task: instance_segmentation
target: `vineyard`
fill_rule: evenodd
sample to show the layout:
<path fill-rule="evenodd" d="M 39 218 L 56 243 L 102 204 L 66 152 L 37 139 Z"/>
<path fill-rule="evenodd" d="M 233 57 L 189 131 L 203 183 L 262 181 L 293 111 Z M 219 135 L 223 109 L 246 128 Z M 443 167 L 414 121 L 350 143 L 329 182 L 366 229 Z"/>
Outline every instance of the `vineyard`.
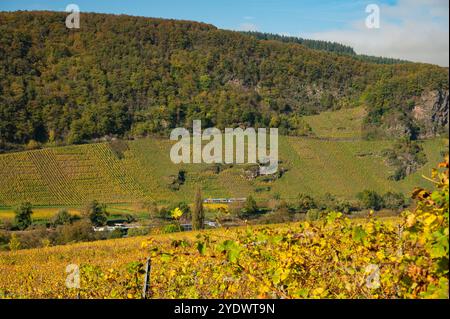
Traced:
<path fill-rule="evenodd" d="M 0 296 L 6 298 L 141 298 L 145 259 L 151 257 L 150 287 L 147 297 L 156 298 L 439 298 L 448 298 L 449 233 L 448 159 L 440 165 L 445 171 L 434 171 L 432 178 L 435 188 L 432 192 L 417 187 L 412 194 L 418 201 L 415 210 L 404 212 L 400 221 L 387 221 L 379 220 L 370 214 L 365 221 L 352 221 L 337 212 L 332 212 L 325 218 L 319 221 L 267 226 L 245 227 L 223 230 L 183 233 L 168 235 L 157 235 L 150 238 L 134 238 L 21 251 L 0 252 Z M 65 271 L 69 264 L 78 265 L 80 273 L 79 287 L 67 288 L 65 284 L 68 275 Z"/>
<path fill-rule="evenodd" d="M 53 148 L 9 154 L 0 156 L 0 168 L 2 183 L 0 190 L 0 204 L 7 205 L 16 204 L 22 201 L 28 201 L 34 204 L 70 205 L 83 204 L 94 199 L 99 199 L 107 203 L 128 202 L 144 197 L 144 193 L 130 176 L 126 174 L 125 169 L 114 155 L 107 144 L 92 144 L 88 145 Z"/>
<path fill-rule="evenodd" d="M 388 179 L 391 169 L 385 164 L 381 154 L 383 150 L 392 145 L 392 141 L 371 141 L 355 140 L 349 141 L 323 140 L 307 138 L 280 137 L 279 146 L 280 166 L 288 171 L 280 178 L 275 180 L 265 180 L 263 176 L 252 180 L 243 177 L 243 166 L 226 167 L 219 172 L 215 172 L 206 165 L 175 165 L 169 159 L 170 141 L 153 138 L 149 138 L 126 142 L 126 148 L 119 156 L 108 143 L 103 143 L 51 148 L 0 155 L 0 206 L 13 206 L 27 200 L 34 205 L 56 205 L 73 207 L 83 205 L 93 199 L 106 203 L 132 203 L 151 200 L 156 200 L 160 202 L 189 201 L 194 197 L 197 186 L 201 184 L 205 197 L 244 197 L 250 194 L 260 200 L 271 199 L 276 193 L 287 199 L 294 198 L 300 193 L 306 193 L 313 196 L 322 195 L 326 192 L 350 199 L 363 189 L 370 189 L 381 192 L 392 191 L 400 191 L 406 194 L 415 186 L 427 186 L 431 185 L 420 177 L 424 174 L 428 174 L 439 161 L 440 152 L 446 148 L 447 139 L 426 140 L 422 144 L 429 162 L 404 180 L 396 182 Z M 181 169 L 186 171 L 186 180 L 178 190 L 169 189 L 169 184 Z"/>

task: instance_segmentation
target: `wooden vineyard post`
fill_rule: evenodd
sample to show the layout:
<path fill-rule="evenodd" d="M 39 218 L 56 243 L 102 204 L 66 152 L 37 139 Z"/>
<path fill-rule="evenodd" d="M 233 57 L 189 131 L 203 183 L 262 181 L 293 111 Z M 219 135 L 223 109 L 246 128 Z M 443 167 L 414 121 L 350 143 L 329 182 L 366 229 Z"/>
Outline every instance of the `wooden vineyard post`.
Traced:
<path fill-rule="evenodd" d="M 143 289 L 142 293 L 142 297 L 143 299 L 147 299 L 149 287 L 150 287 L 150 278 L 151 266 L 151 262 L 150 258 L 147 258 L 146 264 L 145 267 L 145 275 Z"/>

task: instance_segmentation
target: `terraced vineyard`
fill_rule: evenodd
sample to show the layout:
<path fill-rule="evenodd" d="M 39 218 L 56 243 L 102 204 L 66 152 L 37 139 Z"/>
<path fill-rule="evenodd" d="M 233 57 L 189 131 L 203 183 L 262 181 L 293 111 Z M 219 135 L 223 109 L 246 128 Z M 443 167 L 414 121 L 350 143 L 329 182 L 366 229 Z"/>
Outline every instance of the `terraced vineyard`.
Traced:
<path fill-rule="evenodd" d="M 429 174 L 431 170 L 440 160 L 440 153 L 449 143 L 444 139 L 429 140 L 422 143 L 429 162 L 417 172 L 398 182 L 387 180 L 391 169 L 385 165 L 380 152 L 391 145 L 391 141 L 327 140 L 304 138 L 280 137 L 279 148 L 281 166 L 289 170 L 281 178 L 274 181 L 268 181 L 261 177 L 249 180 L 243 177 L 243 167 L 237 166 L 225 169 L 219 173 L 215 173 L 205 165 L 175 165 L 170 161 L 169 154 L 171 143 L 167 140 L 150 138 L 126 142 L 128 147 L 119 158 L 108 143 L 93 144 L 53 148 L 0 155 L 0 206 L 11 206 L 27 200 L 34 205 L 51 205 L 72 206 L 83 205 L 94 198 L 105 203 L 133 203 L 142 201 L 155 200 L 162 203 L 177 201 L 191 201 L 194 197 L 197 186 L 201 186 L 205 197 L 245 197 L 252 193 L 258 200 L 270 199 L 276 192 L 286 199 L 295 197 L 301 192 L 316 196 L 328 192 L 338 196 L 351 199 L 362 189 L 372 189 L 383 193 L 390 190 L 408 193 L 414 186 L 429 186 L 420 176 Z M 186 172 L 186 181 L 177 192 L 167 187 L 171 180 L 183 168 Z"/>
<path fill-rule="evenodd" d="M 114 155 L 107 144 L 92 144 L 87 145 L 45 149 L 4 155 L 0 156 L 0 175 L 3 182 L 0 193 L 0 203 L 4 205 L 11 205 L 23 201 L 29 201 L 34 204 L 71 205 L 82 204 L 94 199 L 101 200 L 105 202 L 126 202 L 136 200 L 144 197 L 144 193 L 133 179 L 125 172 L 125 168 Z"/>

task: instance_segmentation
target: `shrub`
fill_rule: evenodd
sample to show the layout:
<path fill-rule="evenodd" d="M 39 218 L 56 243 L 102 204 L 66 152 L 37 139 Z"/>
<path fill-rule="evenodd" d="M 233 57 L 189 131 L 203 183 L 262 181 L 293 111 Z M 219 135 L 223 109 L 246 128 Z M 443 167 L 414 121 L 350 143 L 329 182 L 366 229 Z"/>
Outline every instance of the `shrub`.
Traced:
<path fill-rule="evenodd" d="M 108 234 L 108 239 L 115 239 L 122 238 L 126 233 L 126 231 L 117 228 Z"/>
<path fill-rule="evenodd" d="M 132 228 L 128 229 L 128 234 L 127 232 L 128 237 L 132 237 L 143 236 L 147 235 L 150 233 L 150 229 L 147 227 L 141 227 L 137 228 Z"/>
<path fill-rule="evenodd" d="M 166 225 L 163 229 L 163 233 L 171 233 L 180 232 L 181 230 L 180 226 L 176 224 L 168 224 L 170 225 Z"/>
<path fill-rule="evenodd" d="M 332 210 L 341 212 L 345 214 L 350 214 L 351 212 L 356 210 L 356 207 L 351 202 L 344 200 L 339 200 L 333 205 Z"/>
<path fill-rule="evenodd" d="M 364 191 L 357 194 L 357 197 L 360 202 L 362 208 L 368 209 L 379 210 L 384 207 L 383 203 L 383 199 L 379 194 L 374 191 L 368 190 L 364 190 Z"/>
<path fill-rule="evenodd" d="M 192 218 L 191 217 L 191 210 L 188 204 L 184 202 L 179 202 L 177 206 L 183 213 L 183 218 L 188 219 Z"/>
<path fill-rule="evenodd" d="M 64 209 L 59 210 L 52 220 L 52 224 L 55 226 L 69 224 L 75 219 L 75 216 L 71 215 L 67 210 L 67 209 L 62 208 Z"/>
<path fill-rule="evenodd" d="M 77 221 L 72 224 L 62 225 L 64 226 L 58 226 L 57 231 L 57 243 L 63 244 L 71 242 L 75 242 L 90 241 L 95 239 L 95 234 L 91 223 L 88 220 L 84 219 L 83 220 Z"/>
<path fill-rule="evenodd" d="M 15 233 L 14 232 L 11 236 L 9 243 L 9 248 L 11 251 L 15 251 L 19 249 L 21 245 L 21 243 L 19 239 Z"/>
<path fill-rule="evenodd" d="M 10 239 L 10 233 L 6 231 L 1 231 L 0 229 L 0 246 L 2 246 L 9 243 Z"/>
<path fill-rule="evenodd" d="M 135 215 L 129 214 L 125 214 L 124 217 L 125 218 L 127 223 L 132 223 L 137 221 L 137 219 Z"/>
<path fill-rule="evenodd" d="M 100 204 L 99 202 L 94 200 L 87 207 L 85 211 L 85 215 L 90 219 L 91 223 L 95 226 L 102 226 L 106 225 L 108 216 L 109 214 L 107 213 L 105 205 Z"/>
<path fill-rule="evenodd" d="M 293 215 L 286 209 L 281 209 L 274 212 L 269 213 L 265 214 L 261 217 L 258 220 L 259 223 L 267 224 L 280 223 L 284 223 L 289 222 L 293 220 Z"/>
<path fill-rule="evenodd" d="M 312 209 L 317 208 L 316 202 L 315 202 L 313 198 L 308 195 L 303 194 L 299 194 L 297 200 L 295 208 L 296 212 L 303 213 L 305 213 Z"/>
<path fill-rule="evenodd" d="M 241 209 L 240 213 L 240 217 L 246 218 L 244 217 L 249 217 L 258 213 L 259 211 L 258 207 L 254 198 L 250 195 L 246 200 L 246 201 L 243 208 Z"/>
<path fill-rule="evenodd" d="M 23 230 L 30 226 L 32 223 L 31 215 L 33 214 L 31 204 L 28 202 L 24 202 L 26 203 L 23 203 L 15 209 L 15 225 L 19 230 Z"/>
<path fill-rule="evenodd" d="M 158 206 L 156 202 L 151 202 L 147 207 L 147 208 L 149 215 L 150 218 L 155 218 L 160 217 L 160 212 L 158 208 Z"/>
<path fill-rule="evenodd" d="M 306 220 L 309 221 L 315 221 L 320 219 L 322 214 L 320 210 L 316 209 L 310 209 L 306 214 Z"/>
<path fill-rule="evenodd" d="M 388 192 L 387 193 L 383 195 L 383 203 L 385 208 L 392 209 L 399 209 L 404 207 L 406 203 L 404 196 L 402 193 L 398 193 Z"/>
<path fill-rule="evenodd" d="M 2 219 L 4 220 L 0 220 L 0 229 L 6 230 L 8 231 L 13 230 L 14 226 L 11 221 L 12 220 L 6 219 Z"/>

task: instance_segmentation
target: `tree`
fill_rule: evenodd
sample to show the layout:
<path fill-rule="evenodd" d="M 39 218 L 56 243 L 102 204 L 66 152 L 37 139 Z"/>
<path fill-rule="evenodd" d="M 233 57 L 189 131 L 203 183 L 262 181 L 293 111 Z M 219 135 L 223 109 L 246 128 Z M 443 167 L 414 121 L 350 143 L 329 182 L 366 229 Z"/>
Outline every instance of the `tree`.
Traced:
<path fill-rule="evenodd" d="M 67 210 L 68 209 L 62 208 L 64 209 L 60 209 L 57 214 L 53 217 L 53 222 L 52 220 L 53 225 L 57 226 L 58 225 L 70 224 L 74 220 L 74 216 L 71 215 Z"/>
<path fill-rule="evenodd" d="M 96 237 L 93 229 L 92 228 L 92 224 L 88 220 L 84 219 L 82 220 L 76 221 L 71 224 L 62 225 L 57 228 L 57 243 L 62 244 L 73 242 L 81 242 L 94 240 Z"/>
<path fill-rule="evenodd" d="M 107 219 L 109 215 L 106 210 L 106 209 L 105 205 L 99 203 L 98 201 L 94 200 L 88 206 L 85 213 L 90 220 L 93 225 L 99 227 L 97 226 L 102 226 L 106 225 Z"/>
<path fill-rule="evenodd" d="M 369 209 L 380 210 L 384 206 L 383 202 L 383 198 L 377 193 L 374 191 L 368 190 L 364 190 L 364 191 L 357 194 L 357 197 L 363 207 L 364 208 Z"/>
<path fill-rule="evenodd" d="M 202 190 L 198 189 L 195 197 L 194 208 L 192 212 L 192 228 L 195 230 L 203 229 L 204 227 L 204 217 L 205 219 L 204 212 L 203 201 L 201 191 Z"/>
<path fill-rule="evenodd" d="M 244 217 L 253 215 L 257 213 L 258 213 L 259 210 L 255 200 L 254 199 L 251 195 L 246 199 L 244 206 L 241 211 L 241 215 Z"/>
<path fill-rule="evenodd" d="M 383 195 L 383 203 L 385 208 L 392 209 L 399 209 L 404 207 L 406 203 L 404 197 L 402 193 L 398 193 L 388 192 L 387 193 Z"/>
<path fill-rule="evenodd" d="M 317 208 L 317 206 L 313 198 L 308 195 L 304 194 L 300 193 L 302 194 L 299 194 L 297 200 L 297 204 L 296 211 L 302 213 L 307 213 L 309 210 Z"/>
<path fill-rule="evenodd" d="M 20 230 L 23 230 L 30 226 L 32 223 L 31 215 L 33 214 L 31 204 L 28 202 L 24 202 L 26 203 L 23 203 L 15 209 L 15 223 L 16 227 Z"/>

